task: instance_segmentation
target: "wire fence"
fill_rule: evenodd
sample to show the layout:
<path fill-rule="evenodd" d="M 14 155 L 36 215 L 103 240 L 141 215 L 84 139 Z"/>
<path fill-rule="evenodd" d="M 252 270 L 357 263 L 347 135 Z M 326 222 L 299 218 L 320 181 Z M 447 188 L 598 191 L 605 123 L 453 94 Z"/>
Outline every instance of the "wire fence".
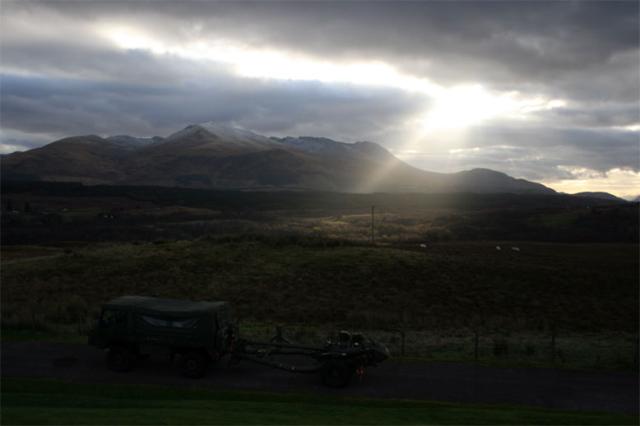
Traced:
<path fill-rule="evenodd" d="M 546 332 L 516 332 L 508 333 L 477 329 L 437 330 L 363 330 L 364 335 L 387 346 L 395 359 L 419 359 L 429 361 L 454 361 L 512 365 L 524 365 L 584 369 L 623 370 L 638 370 L 639 336 L 632 333 L 622 332 L 574 333 L 557 330 L 550 330 Z M 291 340 L 308 344 L 320 344 L 338 330 L 327 327 L 314 327 L 302 325 L 284 327 L 284 335 Z M 275 328 L 264 326 L 240 327 L 244 336 L 255 339 L 268 339 L 273 336 Z"/>

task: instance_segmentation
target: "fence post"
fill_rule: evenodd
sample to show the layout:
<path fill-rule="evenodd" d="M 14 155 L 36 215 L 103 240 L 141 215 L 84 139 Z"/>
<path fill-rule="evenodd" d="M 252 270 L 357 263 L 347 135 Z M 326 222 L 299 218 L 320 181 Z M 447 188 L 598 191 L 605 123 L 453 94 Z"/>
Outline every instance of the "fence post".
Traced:
<path fill-rule="evenodd" d="M 477 363 L 479 356 L 479 332 L 478 328 L 475 328 L 474 331 L 474 359 Z"/>
<path fill-rule="evenodd" d="M 552 363 L 555 363 L 556 359 L 556 339 L 557 331 L 555 321 L 553 321 L 551 327 L 551 359 Z"/>
<path fill-rule="evenodd" d="M 375 224 L 375 207 L 373 204 L 371 207 L 371 236 L 370 234 L 371 244 L 374 245 L 375 245 L 375 232 L 374 228 Z"/>

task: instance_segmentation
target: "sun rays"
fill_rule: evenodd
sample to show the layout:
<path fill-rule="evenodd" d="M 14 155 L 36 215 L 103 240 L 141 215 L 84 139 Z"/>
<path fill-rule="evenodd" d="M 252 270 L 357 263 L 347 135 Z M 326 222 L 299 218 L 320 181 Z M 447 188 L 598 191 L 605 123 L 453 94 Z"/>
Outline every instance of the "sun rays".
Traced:
<path fill-rule="evenodd" d="M 426 77 L 408 74 L 383 61 L 369 60 L 350 62 L 304 55 L 298 52 L 261 48 L 231 40 L 219 39 L 168 41 L 141 30 L 111 25 L 97 27 L 101 35 L 120 49 L 148 51 L 155 55 L 167 55 L 218 66 L 223 65 L 233 74 L 243 78 L 290 81 L 315 81 L 330 84 L 341 84 L 394 89 L 424 97 L 427 108 L 415 116 L 399 124 L 406 136 L 396 146 L 395 152 L 405 153 L 414 152 L 423 155 L 435 155 L 466 147 L 469 129 L 494 120 L 529 120 L 537 112 L 565 106 L 566 101 L 538 96 L 527 96 L 517 92 L 499 92 L 489 89 L 478 83 L 449 86 L 438 84 Z M 380 166 L 376 173 L 363 183 L 362 191 L 375 190 L 377 183 L 393 172 L 398 162 L 389 162 Z M 455 156 L 448 155 L 444 160 L 450 167 Z"/>
<path fill-rule="evenodd" d="M 226 64 L 237 76 L 249 78 L 299 81 L 317 81 L 327 83 L 338 83 L 395 89 L 423 95 L 429 100 L 430 108 L 425 112 L 420 126 L 424 132 L 439 131 L 453 131 L 466 128 L 496 118 L 525 118 L 529 113 L 565 105 L 562 100 L 530 97 L 514 92 L 501 93 L 488 90 L 479 84 L 470 84 L 447 87 L 436 83 L 426 77 L 408 74 L 383 61 L 375 60 L 366 60 L 355 62 L 346 62 L 309 56 L 294 52 L 272 49 L 258 48 L 230 40 L 189 40 L 179 43 L 170 43 L 139 30 L 114 26 L 102 26 L 99 32 L 119 48 L 129 50 L 146 50 L 157 55 L 171 55 L 192 60 Z"/>

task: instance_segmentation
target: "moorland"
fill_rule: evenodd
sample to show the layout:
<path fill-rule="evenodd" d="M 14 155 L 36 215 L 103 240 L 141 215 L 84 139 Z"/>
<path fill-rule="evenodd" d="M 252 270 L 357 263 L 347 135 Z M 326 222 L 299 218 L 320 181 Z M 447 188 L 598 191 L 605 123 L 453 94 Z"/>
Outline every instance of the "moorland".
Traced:
<path fill-rule="evenodd" d="M 496 364 L 552 365 L 570 368 L 631 369 L 638 367 L 638 204 L 564 195 L 528 194 L 356 194 L 279 191 L 263 192 L 219 191 L 178 188 L 97 186 L 46 182 L 3 183 L 2 246 L 2 326 L 5 339 L 40 336 L 82 339 L 98 314 L 101 303 L 125 293 L 203 300 L 230 300 L 236 308 L 244 335 L 267 337 L 281 324 L 292 338 L 302 341 L 321 341 L 330 331 L 345 328 L 361 330 L 387 343 L 396 356 L 436 360 L 471 360 Z"/>

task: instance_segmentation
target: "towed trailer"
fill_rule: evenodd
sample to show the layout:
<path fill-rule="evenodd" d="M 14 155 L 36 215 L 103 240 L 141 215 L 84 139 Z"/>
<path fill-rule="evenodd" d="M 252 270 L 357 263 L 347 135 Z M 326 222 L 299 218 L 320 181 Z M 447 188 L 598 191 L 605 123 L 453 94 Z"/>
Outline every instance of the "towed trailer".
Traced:
<path fill-rule="evenodd" d="M 238 362 L 243 360 L 294 373 L 320 373 L 324 384 L 331 387 L 343 387 L 347 385 L 354 374 L 361 378 L 364 374 L 367 367 L 375 366 L 389 357 L 389 350 L 384 346 L 366 338 L 361 334 L 353 334 L 347 331 L 341 331 L 336 341 L 330 339 L 324 347 L 303 346 L 280 341 L 272 341 L 282 337 L 280 333 L 270 342 L 260 342 L 245 340 L 239 340 L 237 346 L 231 355 L 231 362 Z M 311 360 L 310 364 L 296 363 L 296 360 Z"/>
<path fill-rule="evenodd" d="M 342 331 L 323 346 L 306 346 L 291 343 L 283 337 L 281 331 L 269 342 L 261 342 L 240 338 L 232 307 L 226 302 L 204 302 L 137 296 L 124 296 L 112 300 L 103 305 L 100 318 L 89 335 L 89 344 L 105 350 L 107 365 L 112 370 L 122 372 L 131 370 L 137 362 L 151 354 L 164 353 L 179 367 L 183 375 L 193 378 L 203 377 L 211 364 L 227 356 L 230 364 L 246 361 L 294 373 L 320 373 L 324 384 L 333 387 L 345 387 L 354 374 L 362 377 L 366 368 L 376 365 L 389 357 L 389 351 L 385 346 L 366 338 L 361 334 Z"/>

